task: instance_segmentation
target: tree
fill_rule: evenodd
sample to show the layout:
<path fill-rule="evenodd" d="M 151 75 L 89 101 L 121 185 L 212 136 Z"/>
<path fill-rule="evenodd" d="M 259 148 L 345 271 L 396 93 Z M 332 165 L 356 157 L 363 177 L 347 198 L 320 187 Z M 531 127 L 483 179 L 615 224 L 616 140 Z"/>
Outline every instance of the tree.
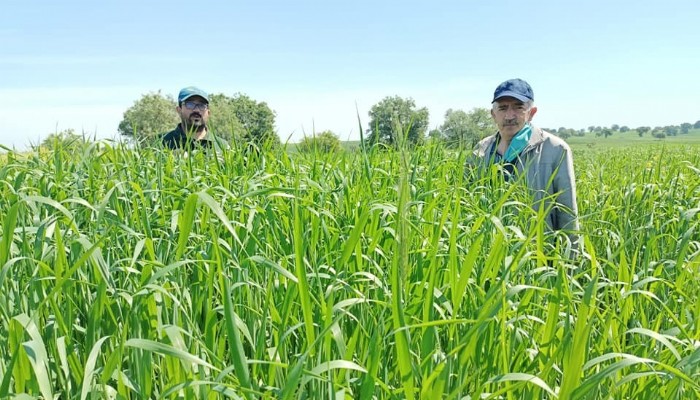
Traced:
<path fill-rule="evenodd" d="M 73 149 L 84 142 L 83 136 L 76 134 L 73 129 L 67 129 L 62 131 L 49 134 L 41 143 L 41 147 L 51 150 L 64 149 Z"/>
<path fill-rule="evenodd" d="M 692 124 L 688 123 L 682 123 L 680 126 L 680 133 L 683 134 L 688 134 L 691 128 L 692 128 Z"/>
<path fill-rule="evenodd" d="M 693 126 L 696 129 L 700 129 L 700 120 L 698 120 L 698 122 L 697 120 Z"/>
<path fill-rule="evenodd" d="M 165 96 L 160 91 L 148 93 L 144 95 L 123 113 L 123 120 L 119 123 L 118 130 L 120 134 L 130 136 L 139 141 L 152 139 L 173 129 L 179 121 L 177 113 L 175 109 L 177 104 L 171 95 Z"/>
<path fill-rule="evenodd" d="M 380 143 L 395 146 L 399 143 L 399 135 L 405 135 L 408 142 L 412 144 L 418 144 L 423 141 L 428 124 L 429 116 L 429 112 L 427 108 L 417 109 L 414 100 L 410 98 L 405 99 L 398 96 L 387 97 L 372 107 L 369 112 L 370 122 L 370 126 L 368 130 L 368 140 L 370 144 Z"/>
<path fill-rule="evenodd" d="M 613 124 L 610 129 L 613 131 L 618 131 L 620 130 L 620 126 L 617 124 Z"/>
<path fill-rule="evenodd" d="M 210 114 L 208 123 L 208 127 L 216 136 L 228 141 L 233 140 L 242 140 L 244 135 L 245 130 L 242 124 L 238 119 L 235 107 L 233 103 L 233 99 L 222 94 L 209 95 L 209 102 Z"/>
<path fill-rule="evenodd" d="M 237 93 L 228 101 L 243 129 L 242 138 L 247 141 L 260 145 L 268 143 L 271 144 L 279 144 L 280 140 L 275 131 L 275 121 L 276 113 L 264 102 L 257 102 L 245 94 Z"/>
<path fill-rule="evenodd" d="M 619 129 L 619 131 L 623 133 L 631 131 L 629 130 L 631 129 L 627 126 L 621 126 Z"/>
<path fill-rule="evenodd" d="M 428 133 L 428 137 L 432 139 L 439 140 L 443 139 L 442 138 L 442 134 L 440 130 L 441 129 L 436 128 L 431 130 Z"/>
<path fill-rule="evenodd" d="M 337 135 L 335 135 L 330 129 L 310 137 L 306 135 L 298 145 L 299 150 L 303 152 L 312 152 L 317 151 L 325 153 L 337 152 L 342 150 L 340 141 Z"/>
<path fill-rule="evenodd" d="M 455 147 L 464 147 L 471 148 L 481 139 L 486 136 L 493 133 L 496 129 L 495 125 L 488 109 L 482 108 L 474 108 L 468 113 L 461 110 L 448 109 L 445 114 L 445 119 L 440 128 L 441 135 L 448 145 Z"/>
<path fill-rule="evenodd" d="M 613 135 L 613 131 L 609 128 L 605 127 L 607 128 L 602 128 L 601 132 L 600 130 L 600 135 L 604 136 L 604 138 L 606 138 Z"/>
<path fill-rule="evenodd" d="M 637 133 L 638 133 L 639 137 L 641 137 L 646 133 L 650 131 L 652 129 L 648 126 L 641 126 L 636 129 Z"/>
<path fill-rule="evenodd" d="M 678 134 L 679 128 L 676 126 L 675 126 L 669 125 L 671 126 L 666 126 L 663 128 L 663 132 L 668 136 L 675 136 Z"/>

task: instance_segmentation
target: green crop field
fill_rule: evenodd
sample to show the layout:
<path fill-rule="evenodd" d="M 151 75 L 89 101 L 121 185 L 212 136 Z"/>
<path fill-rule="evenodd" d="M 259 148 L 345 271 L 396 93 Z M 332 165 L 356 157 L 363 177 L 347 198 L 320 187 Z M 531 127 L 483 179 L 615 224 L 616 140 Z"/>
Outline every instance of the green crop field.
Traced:
<path fill-rule="evenodd" d="M 700 129 L 694 129 L 685 134 L 679 134 L 675 136 L 667 136 L 664 138 L 654 138 L 648 132 L 641 137 L 635 131 L 623 132 L 616 132 L 607 138 L 603 137 L 596 137 L 595 134 L 588 133 L 583 137 L 570 137 L 565 140 L 574 148 L 584 146 L 595 149 L 617 148 L 634 146 L 661 145 L 700 145 Z"/>
<path fill-rule="evenodd" d="M 700 399 L 700 145 L 659 141 L 637 146 L 606 146 L 600 137 L 591 146 L 573 141 L 583 239 L 578 253 L 565 238 L 545 231 L 542 212 L 534 212 L 523 184 L 503 182 L 496 171 L 486 178 L 464 173 L 464 155 L 433 146 L 406 151 L 355 151 L 338 154 L 310 154 L 277 149 L 246 153 L 234 148 L 219 154 L 176 154 L 96 143 L 43 153 L 3 154 L 0 169 L 0 398 L 87 399 L 609 399 Z"/>

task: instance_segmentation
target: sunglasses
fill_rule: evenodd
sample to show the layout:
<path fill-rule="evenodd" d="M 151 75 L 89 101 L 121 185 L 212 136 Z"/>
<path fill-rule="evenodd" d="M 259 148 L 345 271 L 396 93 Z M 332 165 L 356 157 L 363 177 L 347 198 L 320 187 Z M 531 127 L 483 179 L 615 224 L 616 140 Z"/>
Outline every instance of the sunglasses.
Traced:
<path fill-rule="evenodd" d="M 192 101 L 186 101 L 182 103 L 186 109 L 191 110 L 195 110 L 204 111 L 208 109 L 208 104 L 204 103 L 199 103 Z"/>

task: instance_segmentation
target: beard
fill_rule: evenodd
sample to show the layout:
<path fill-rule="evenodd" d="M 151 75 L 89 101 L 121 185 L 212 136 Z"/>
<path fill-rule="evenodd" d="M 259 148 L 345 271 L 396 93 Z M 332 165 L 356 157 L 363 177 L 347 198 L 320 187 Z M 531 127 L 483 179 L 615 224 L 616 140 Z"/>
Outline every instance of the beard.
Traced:
<path fill-rule="evenodd" d="M 195 112 L 190 114 L 188 119 L 182 118 L 183 127 L 188 133 L 189 131 L 196 132 L 200 132 L 206 129 L 206 122 L 201 114 Z"/>

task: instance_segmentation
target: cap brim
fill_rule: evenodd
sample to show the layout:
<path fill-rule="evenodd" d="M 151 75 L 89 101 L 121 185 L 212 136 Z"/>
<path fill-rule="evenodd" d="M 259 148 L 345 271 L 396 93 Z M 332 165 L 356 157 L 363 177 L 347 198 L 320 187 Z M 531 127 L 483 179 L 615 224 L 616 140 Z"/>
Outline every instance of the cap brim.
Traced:
<path fill-rule="evenodd" d="M 208 103 L 209 103 L 209 99 L 206 97 L 199 94 L 193 93 L 195 94 L 190 94 L 184 97 L 179 101 L 182 102 L 183 102 L 190 98 L 195 97 L 200 97 L 206 101 Z"/>
<path fill-rule="evenodd" d="M 511 97 L 523 102 L 533 101 L 529 98 L 518 93 L 508 91 L 501 93 L 498 97 L 493 99 L 492 103 L 495 102 L 500 99 L 506 97 Z"/>

